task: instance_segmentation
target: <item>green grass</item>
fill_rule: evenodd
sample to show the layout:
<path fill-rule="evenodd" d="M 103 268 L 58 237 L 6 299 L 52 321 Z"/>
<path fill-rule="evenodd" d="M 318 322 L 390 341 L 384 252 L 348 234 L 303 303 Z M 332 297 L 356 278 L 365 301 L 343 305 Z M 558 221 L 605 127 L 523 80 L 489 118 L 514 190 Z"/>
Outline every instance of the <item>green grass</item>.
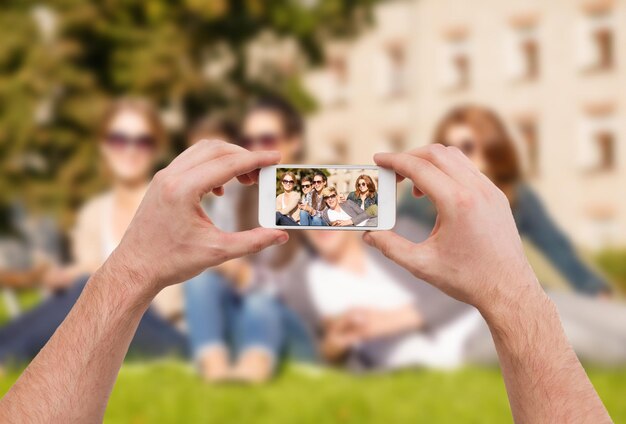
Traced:
<path fill-rule="evenodd" d="M 178 362 L 164 362 L 145 365 L 130 363 L 123 367 L 112 395 L 105 419 L 107 423 L 236 423 L 384 423 L 426 422 L 431 423 L 512 423 L 505 390 L 499 371 L 487 368 L 469 368 L 451 372 L 423 371 L 407 371 L 395 374 L 360 377 L 337 372 L 291 366 L 271 384 L 260 387 L 228 386 L 212 386 L 201 382 L 190 367 Z M 588 373 L 616 422 L 626 422 L 626 370 L 593 370 Z M 16 376 L 11 376 L 0 383 L 0 390 L 4 393 Z"/>

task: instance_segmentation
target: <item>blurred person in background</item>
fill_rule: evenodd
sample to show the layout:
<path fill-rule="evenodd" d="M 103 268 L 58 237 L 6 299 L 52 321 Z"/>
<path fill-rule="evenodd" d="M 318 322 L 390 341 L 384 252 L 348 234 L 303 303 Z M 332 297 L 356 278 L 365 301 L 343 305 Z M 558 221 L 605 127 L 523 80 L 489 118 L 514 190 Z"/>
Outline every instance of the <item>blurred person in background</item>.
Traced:
<path fill-rule="evenodd" d="M 490 331 L 479 312 L 474 308 L 451 298 L 387 259 L 378 251 L 363 244 L 358 234 L 342 231 L 310 231 L 305 234 L 315 256 L 301 261 L 283 292 L 283 300 L 301 316 L 316 336 L 322 355 L 327 362 L 358 372 L 377 372 L 416 366 L 447 369 L 457 367 L 466 363 L 492 365 L 497 363 L 498 358 Z M 626 318 L 626 304 L 565 293 L 548 293 L 558 310 L 565 331 L 575 351 L 582 361 L 603 366 L 626 365 L 626 329 L 622 324 Z M 394 231 L 414 242 L 421 242 L 429 237 L 430 229 L 406 217 L 399 219 Z"/>
<path fill-rule="evenodd" d="M 295 189 L 297 181 L 294 172 L 287 172 L 282 175 L 281 180 L 282 193 L 276 197 L 276 224 L 289 226 L 298 225 L 298 221 L 300 220 L 300 210 L 299 206 L 300 200 L 300 194 Z"/>
<path fill-rule="evenodd" d="M 356 226 L 360 227 L 373 226 L 377 226 L 377 217 L 373 217 L 363 210 L 355 203 L 351 201 L 340 204 L 336 187 L 330 186 L 324 189 L 321 194 L 327 206 L 322 213 L 323 218 L 326 223 L 331 226 Z"/>
<path fill-rule="evenodd" d="M 505 193 L 510 203 L 518 230 L 522 236 L 527 237 L 560 272 L 575 291 L 594 296 L 605 296 L 611 293 L 611 286 L 601 277 L 594 272 L 583 262 L 566 236 L 558 227 L 548 214 L 536 193 L 523 179 L 520 162 L 513 140 L 500 117 L 493 111 L 485 107 L 474 105 L 463 105 L 455 108 L 448 112 L 438 124 L 435 131 L 433 142 L 456 147 L 469 157 L 480 170 Z M 408 192 L 401 198 L 398 209 L 399 216 L 409 216 L 430 227 L 434 227 L 436 215 L 435 208 L 426 197 L 416 198 Z"/>
<path fill-rule="evenodd" d="M 0 364 L 5 364 L 9 361 L 24 362 L 33 358 L 44 345 L 64 319 L 81 293 L 89 275 L 101 266 L 117 246 L 136 211 L 145 193 L 160 155 L 166 150 L 167 141 L 159 115 L 150 103 L 143 100 L 130 98 L 114 101 L 104 115 L 99 128 L 99 146 L 109 183 L 110 189 L 87 202 L 78 213 L 77 223 L 72 235 L 73 262 L 69 265 L 52 268 L 43 277 L 47 286 L 63 290 L 44 300 L 41 304 L 0 329 Z M 165 291 L 157 297 L 142 320 L 130 349 L 140 355 L 162 355 L 187 352 L 186 337 L 176 327 L 182 316 L 182 298 L 177 289 Z"/>
<path fill-rule="evenodd" d="M 278 295 L 280 288 L 277 283 L 286 266 L 301 252 L 299 238 L 293 235 L 285 245 L 267 250 L 255 256 L 231 260 L 216 268 L 206 271 L 185 284 L 186 312 L 192 355 L 203 378 L 211 382 L 234 381 L 246 383 L 262 383 L 271 378 L 286 355 L 302 361 L 316 361 L 317 355 L 312 337 L 296 315 L 283 304 Z M 281 163 L 294 163 L 301 160 L 304 147 L 302 119 L 296 110 L 284 100 L 276 97 L 265 97 L 253 103 L 244 116 L 239 142 L 246 148 L 253 151 L 276 150 L 281 152 Z M 224 222 L 214 222 L 218 227 L 232 231 L 258 227 L 258 188 L 241 186 L 235 191 L 227 184 L 224 190 L 225 197 L 212 198 L 212 208 L 230 212 Z M 235 194 L 225 205 L 223 201 L 231 192 Z M 204 139 L 213 135 L 203 134 Z"/>

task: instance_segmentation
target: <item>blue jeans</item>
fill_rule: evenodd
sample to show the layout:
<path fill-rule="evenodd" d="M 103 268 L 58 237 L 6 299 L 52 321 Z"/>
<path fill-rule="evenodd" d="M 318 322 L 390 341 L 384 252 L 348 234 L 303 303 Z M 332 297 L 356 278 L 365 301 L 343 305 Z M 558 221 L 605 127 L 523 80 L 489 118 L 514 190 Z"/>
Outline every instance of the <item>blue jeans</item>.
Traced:
<path fill-rule="evenodd" d="M 300 225 L 303 226 L 322 226 L 326 225 L 326 224 L 321 217 L 317 216 L 312 216 L 307 212 L 301 209 L 300 214 Z"/>
<path fill-rule="evenodd" d="M 186 313 L 192 355 L 196 358 L 203 350 L 218 346 L 229 349 L 232 355 L 236 356 L 252 348 L 262 349 L 270 355 L 276 365 L 276 360 L 286 354 L 300 361 L 313 362 L 318 359 L 313 339 L 299 318 L 273 295 L 257 292 L 242 294 L 235 291 L 229 283 L 221 274 L 208 270 L 185 283 Z"/>
<path fill-rule="evenodd" d="M 0 365 L 9 361 L 19 363 L 24 363 L 33 359 L 52 336 L 63 321 L 79 297 L 89 277 L 82 277 L 66 290 L 51 296 L 33 309 L 13 320 L 0 329 Z M 187 341 L 185 336 L 169 323 L 155 313 L 152 309 L 148 309 L 142 318 L 129 349 L 129 354 L 133 355 L 153 357 L 178 354 L 187 356 Z"/>

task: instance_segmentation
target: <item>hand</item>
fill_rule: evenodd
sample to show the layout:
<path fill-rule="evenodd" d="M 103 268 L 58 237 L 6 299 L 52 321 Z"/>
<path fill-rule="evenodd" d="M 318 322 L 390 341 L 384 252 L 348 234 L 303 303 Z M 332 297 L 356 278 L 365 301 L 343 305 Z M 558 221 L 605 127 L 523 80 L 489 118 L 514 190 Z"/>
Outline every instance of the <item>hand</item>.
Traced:
<path fill-rule="evenodd" d="M 258 179 L 258 168 L 278 163 L 280 156 L 278 152 L 250 152 L 240 147 L 220 141 L 204 140 L 195 144 L 180 155 L 167 167 L 156 174 L 137 212 L 118 247 L 107 261 L 109 267 L 115 265 L 117 270 L 127 270 L 143 285 L 149 295 L 153 295 L 166 286 L 186 280 L 207 268 L 220 264 L 230 259 L 257 252 L 271 245 L 285 243 L 289 237 L 284 231 L 259 228 L 237 233 L 228 233 L 216 228 L 200 207 L 200 199 L 207 193 L 221 194 L 225 183 L 236 177 L 242 184 L 251 184 Z"/>
<path fill-rule="evenodd" d="M 65 267 L 54 265 L 46 270 L 43 274 L 41 280 L 41 284 L 48 289 L 55 290 L 63 289 L 71 285 L 81 273 L 74 267 Z"/>
<path fill-rule="evenodd" d="M 340 360 L 347 354 L 350 349 L 360 342 L 360 337 L 356 331 L 351 321 L 342 316 L 328 321 L 324 325 L 325 329 L 322 343 L 321 350 L 325 358 L 331 362 Z"/>
<path fill-rule="evenodd" d="M 359 341 L 365 341 L 393 335 L 406 331 L 417 330 L 422 326 L 423 322 L 421 316 L 412 304 L 407 306 L 388 310 L 369 308 L 355 308 L 351 309 L 342 316 L 348 321 L 353 332 L 358 336 Z"/>
<path fill-rule="evenodd" d="M 348 220 L 339 220 L 335 221 L 330 225 L 335 226 L 352 226 L 353 224 L 352 220 L 350 219 Z"/>
<path fill-rule="evenodd" d="M 490 307 L 506 307 L 524 293 L 544 295 L 525 257 L 508 201 L 504 194 L 485 176 L 456 148 L 435 144 L 399 154 L 383 153 L 375 155 L 374 159 L 379 166 L 392 169 L 399 175 L 399 179 L 410 178 L 414 185 L 413 191 L 416 196 L 426 195 L 433 201 L 438 213 L 436 224 L 431 235 L 426 241 L 415 244 L 392 232 L 373 232 L 364 234 L 364 240 L 379 249 L 387 256 L 420 278 L 429 282 L 454 298 L 473 305 L 483 312 Z"/>
<path fill-rule="evenodd" d="M 340 195 L 339 193 L 338 199 L 339 203 L 345 203 L 345 202 L 347 199 L 346 195 L 342 193 Z"/>

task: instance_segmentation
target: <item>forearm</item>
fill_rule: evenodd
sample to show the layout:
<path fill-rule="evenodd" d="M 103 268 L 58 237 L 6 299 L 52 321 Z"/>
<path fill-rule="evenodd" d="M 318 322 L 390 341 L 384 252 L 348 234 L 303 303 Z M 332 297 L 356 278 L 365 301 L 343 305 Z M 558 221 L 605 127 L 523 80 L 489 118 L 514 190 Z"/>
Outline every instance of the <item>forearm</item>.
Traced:
<path fill-rule="evenodd" d="M 395 315 L 394 324 L 396 331 L 397 332 L 418 331 L 423 325 L 423 319 L 421 315 L 413 304 L 397 309 L 394 314 Z"/>
<path fill-rule="evenodd" d="M 492 333 L 498 354 L 514 418 L 517 423 L 551 423 L 555 422 L 608 423 L 612 421 L 609 416 L 568 341 L 564 333 L 555 307 L 538 285 L 536 289 L 532 288 L 514 299 L 500 304 L 483 313 Z"/>
<path fill-rule="evenodd" d="M 41 351 L 0 403 L 0 422 L 101 422 L 111 390 L 128 347 L 143 314 L 149 305 L 150 297 L 137 291 L 138 281 L 141 277 L 113 263 L 108 263 L 95 273 L 86 286 L 76 305 L 48 343 Z"/>

